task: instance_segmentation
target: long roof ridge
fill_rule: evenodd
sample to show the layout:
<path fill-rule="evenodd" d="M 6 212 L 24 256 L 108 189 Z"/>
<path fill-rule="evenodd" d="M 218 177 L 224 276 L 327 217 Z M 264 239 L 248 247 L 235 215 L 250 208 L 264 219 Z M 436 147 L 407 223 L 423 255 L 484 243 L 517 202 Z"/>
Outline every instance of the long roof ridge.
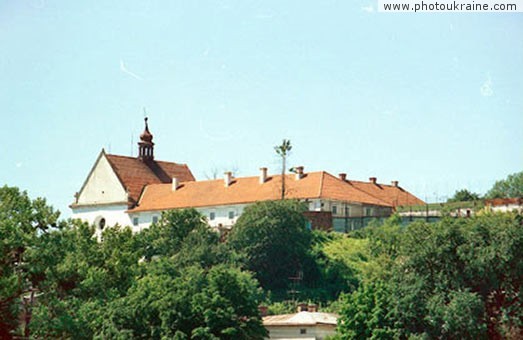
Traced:
<path fill-rule="evenodd" d="M 364 193 L 384 203 L 388 205 L 390 205 L 391 204 L 385 201 L 381 198 L 364 190 L 361 189 L 354 186 L 353 187 L 354 189 Z M 363 182 L 361 183 L 365 183 L 367 182 Z"/>
<path fill-rule="evenodd" d="M 159 160 L 155 159 L 151 161 L 153 161 L 159 163 L 163 163 L 174 164 L 182 166 L 188 166 L 187 163 L 181 163 L 169 161 Z M 106 153 L 107 156 L 113 157 L 117 157 L 131 159 L 138 160 L 138 158 L 136 157 L 123 155 L 113 154 Z"/>
<path fill-rule="evenodd" d="M 146 163 L 150 162 L 154 162 L 159 163 L 160 161 L 153 160 L 143 161 L 139 159 L 132 157 L 128 157 L 130 159 L 134 159 L 140 162 L 143 162 L 145 166 L 146 169 L 155 177 L 159 179 L 160 179 L 160 176 L 153 170 L 149 164 Z M 160 170 L 162 170 L 163 172 L 163 170 L 160 166 Z M 128 156 L 120 156 L 122 157 L 126 157 Z M 118 173 L 118 171 L 115 171 L 115 173 Z M 142 192 L 144 188 L 142 188 L 141 191 Z M 142 195 L 140 194 L 138 197 L 139 197 Z M 110 156 L 114 156 L 114 155 L 110 155 Z M 109 162 L 110 160 L 108 156 Z M 119 156 L 117 155 L 115 155 L 115 156 Z M 144 185 L 147 186 L 147 185 L 148 184 Z M 174 162 L 173 164 L 175 164 Z"/>
<path fill-rule="evenodd" d="M 377 200 L 382 203 L 386 204 L 387 206 L 391 205 L 389 203 L 385 201 L 381 198 L 369 193 L 354 186 L 351 186 L 354 189 Z M 333 175 L 327 172 L 324 172 L 329 175 L 334 179 L 344 183 L 345 185 L 349 185 L 350 186 L 350 180 L 346 181 L 343 181 L 336 176 Z"/>

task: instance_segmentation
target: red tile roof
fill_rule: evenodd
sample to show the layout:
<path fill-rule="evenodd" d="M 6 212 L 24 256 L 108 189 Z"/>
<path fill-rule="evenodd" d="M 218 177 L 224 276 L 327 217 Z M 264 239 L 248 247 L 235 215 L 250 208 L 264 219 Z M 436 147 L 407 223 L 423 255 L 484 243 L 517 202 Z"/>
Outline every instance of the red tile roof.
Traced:
<path fill-rule="evenodd" d="M 281 195 L 281 175 L 269 176 L 264 184 L 259 184 L 259 177 L 251 177 L 235 178 L 227 188 L 223 179 L 218 180 L 182 182 L 174 192 L 171 184 L 151 184 L 146 187 L 138 204 L 131 212 L 175 209 L 179 208 L 198 207 L 253 203 L 257 201 L 278 200 Z M 382 206 L 391 206 L 387 201 L 373 196 L 330 174 L 323 172 L 313 172 L 305 174 L 303 178 L 296 180 L 294 175 L 286 175 L 286 198 L 295 199 L 320 198 Z"/>
<path fill-rule="evenodd" d="M 398 186 L 388 185 L 376 183 L 368 182 L 354 181 L 350 180 L 347 182 L 353 186 L 357 189 L 365 192 L 372 196 L 384 201 L 389 205 L 394 207 L 399 206 L 422 205 L 426 203 L 402 188 Z"/>
<path fill-rule="evenodd" d="M 106 154 L 108 160 L 122 184 L 127 190 L 129 194 L 129 207 L 134 206 L 138 200 L 143 189 L 146 185 L 162 183 L 171 183 L 174 176 L 181 181 L 194 181 L 195 179 L 187 165 L 161 161 L 143 161 L 134 157 Z"/>

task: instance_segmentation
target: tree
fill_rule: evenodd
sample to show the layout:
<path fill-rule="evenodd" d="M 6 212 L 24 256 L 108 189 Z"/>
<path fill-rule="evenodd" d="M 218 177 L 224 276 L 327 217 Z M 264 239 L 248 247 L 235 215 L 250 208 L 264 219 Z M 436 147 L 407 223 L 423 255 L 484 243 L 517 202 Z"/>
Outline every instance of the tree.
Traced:
<path fill-rule="evenodd" d="M 30 319 L 30 309 L 34 299 L 35 288 L 41 279 L 42 271 L 34 268 L 29 260 L 29 253 L 38 249 L 38 235 L 47 233 L 50 228 L 57 227 L 59 213 L 47 205 L 45 199 L 39 198 L 31 200 L 26 193 L 14 187 L 2 186 L 0 190 L 0 338 L 10 339 L 18 327 L 18 323 L 22 306 L 22 298 L 27 297 L 27 303 L 23 305 L 25 310 L 26 324 Z M 29 336 L 28 329 L 24 328 L 22 335 Z"/>
<path fill-rule="evenodd" d="M 427 314 L 426 318 L 429 325 L 427 332 L 431 338 L 446 339 L 475 339 L 484 337 L 486 330 L 486 326 L 484 322 L 478 322 L 478 320 L 482 320 L 484 316 L 484 304 L 481 298 L 475 293 L 471 293 L 467 291 L 452 291 L 448 294 L 437 294 L 431 297 L 427 304 Z"/>
<path fill-rule="evenodd" d="M 486 198 L 492 199 L 497 198 L 514 198 L 523 197 L 523 170 L 522 172 L 516 173 L 510 175 L 504 180 L 497 181 L 490 190 L 486 193 Z"/>
<path fill-rule="evenodd" d="M 437 223 L 415 222 L 404 228 L 390 229 L 383 235 L 380 227 L 366 232 L 371 244 L 370 260 L 374 261 L 385 253 L 391 253 L 389 275 L 377 276 L 378 280 L 362 281 L 357 291 L 344 299 L 351 303 L 345 304 L 342 314 L 342 323 L 339 327 L 341 337 L 372 337 L 381 332 L 379 337 L 387 337 L 391 334 L 400 338 L 439 338 L 443 339 L 466 338 L 521 338 L 523 313 L 521 294 L 523 271 L 523 239 L 522 216 L 512 213 L 477 216 L 465 219 L 444 218 Z M 397 247 L 389 248 L 390 241 L 396 239 Z M 383 284 L 379 291 L 373 286 L 377 281 Z M 384 241 L 377 249 L 373 244 L 378 240 Z M 377 308 L 377 298 L 386 301 Z"/>
<path fill-rule="evenodd" d="M 183 245 L 185 240 L 191 233 L 196 231 L 207 230 L 208 227 L 203 216 L 199 212 L 194 209 L 182 209 L 163 212 L 161 218 L 158 223 L 152 225 L 147 229 L 138 234 L 145 249 L 145 257 L 150 260 L 154 256 L 171 256 L 177 253 Z"/>
<path fill-rule="evenodd" d="M 106 228 L 102 235 L 102 241 L 97 240 L 93 227 L 75 220 L 61 230 L 52 232 L 40 238 L 41 246 L 39 251 L 32 254 L 31 261 L 35 267 L 45 267 L 45 275 L 39 286 L 40 294 L 35 306 L 30 326 L 33 335 L 42 338 L 73 338 L 85 339 L 92 338 L 103 322 L 104 318 L 103 311 L 111 301 L 125 295 L 141 271 L 137 262 L 144 254 L 130 228 Z"/>
<path fill-rule="evenodd" d="M 236 223 L 227 241 L 231 248 L 244 255 L 247 269 L 254 272 L 263 287 L 269 289 L 286 287 L 289 281 L 289 277 L 296 276 L 301 270 L 309 248 L 312 233 L 306 227 L 306 221 L 303 213 L 306 209 L 304 205 L 296 201 L 282 200 L 284 201 L 271 201 L 259 202 L 247 207 Z"/>
<path fill-rule="evenodd" d="M 480 200 L 480 195 L 476 193 L 470 191 L 466 189 L 462 189 L 455 192 L 453 196 L 446 201 L 449 202 L 456 202 L 473 201 Z"/>
<path fill-rule="evenodd" d="M 277 154 L 281 157 L 282 161 L 282 177 L 281 196 L 281 200 L 285 199 L 285 181 L 286 165 L 286 161 L 289 154 L 292 148 L 292 146 L 290 140 L 283 139 L 282 144 L 274 147 L 275 150 Z"/>
<path fill-rule="evenodd" d="M 347 294 L 342 297 L 342 303 L 340 319 L 338 321 L 338 328 L 339 338 L 344 339 L 394 339 L 394 335 L 397 333 L 393 328 L 393 321 L 388 314 L 390 309 L 391 300 L 391 296 L 388 285 L 383 282 L 377 281 L 360 286 L 358 290 L 351 294 Z"/>
<path fill-rule="evenodd" d="M 158 339 L 163 338 L 186 339 L 192 338 L 203 339 L 261 339 L 267 334 L 261 323 L 257 306 L 260 293 L 256 282 L 250 275 L 235 268 L 222 265 L 215 266 L 207 271 L 197 266 L 179 269 L 173 261 L 163 258 L 161 260 L 148 264 L 150 271 L 136 282 L 127 295 L 109 305 L 104 323 L 96 335 L 102 338 L 116 338 L 121 337 Z"/>

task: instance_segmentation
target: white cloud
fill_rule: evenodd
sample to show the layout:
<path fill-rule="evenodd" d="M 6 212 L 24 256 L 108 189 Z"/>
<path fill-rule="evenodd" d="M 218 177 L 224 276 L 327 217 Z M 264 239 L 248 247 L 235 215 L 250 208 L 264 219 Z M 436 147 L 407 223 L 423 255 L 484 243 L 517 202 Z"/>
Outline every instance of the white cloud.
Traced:
<path fill-rule="evenodd" d="M 122 72 L 127 74 L 139 80 L 143 80 L 143 78 L 136 74 L 128 70 L 125 65 L 122 59 L 120 59 L 120 69 Z"/>
<path fill-rule="evenodd" d="M 370 13 L 374 12 L 374 9 L 372 5 L 367 5 L 369 6 L 363 6 L 362 5 L 361 10 L 365 12 Z"/>
<path fill-rule="evenodd" d="M 492 83 L 490 75 L 488 75 L 487 78 L 483 84 L 480 88 L 480 92 L 482 96 L 487 97 L 492 96 L 493 94 Z"/>

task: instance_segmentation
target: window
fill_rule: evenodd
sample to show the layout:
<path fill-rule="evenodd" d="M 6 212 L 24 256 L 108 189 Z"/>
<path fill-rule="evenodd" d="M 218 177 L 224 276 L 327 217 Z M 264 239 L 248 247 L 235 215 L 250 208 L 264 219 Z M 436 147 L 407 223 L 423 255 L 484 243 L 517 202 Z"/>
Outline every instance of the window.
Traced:
<path fill-rule="evenodd" d="M 307 329 L 300 329 L 300 334 L 306 334 L 307 333 Z"/>
<path fill-rule="evenodd" d="M 133 224 L 134 226 L 138 226 L 139 222 L 139 218 L 138 217 L 134 217 L 136 218 L 133 218 Z"/>
<path fill-rule="evenodd" d="M 152 223 L 154 224 L 158 223 L 158 216 L 153 216 L 152 219 Z"/>
<path fill-rule="evenodd" d="M 332 214 L 336 215 L 337 213 L 337 207 L 338 206 L 334 205 L 332 207 Z"/>
<path fill-rule="evenodd" d="M 215 212 L 210 212 L 209 216 L 209 220 L 211 220 L 211 221 L 215 219 Z"/>
<path fill-rule="evenodd" d="M 105 218 L 101 218 L 99 222 L 98 221 L 98 226 L 100 230 L 103 230 L 106 224 L 106 222 Z"/>
<path fill-rule="evenodd" d="M 228 214 L 229 219 L 234 219 L 235 214 L 234 211 L 229 211 Z"/>
<path fill-rule="evenodd" d="M 365 208 L 365 215 L 367 216 L 371 216 L 372 214 L 372 208 Z"/>

